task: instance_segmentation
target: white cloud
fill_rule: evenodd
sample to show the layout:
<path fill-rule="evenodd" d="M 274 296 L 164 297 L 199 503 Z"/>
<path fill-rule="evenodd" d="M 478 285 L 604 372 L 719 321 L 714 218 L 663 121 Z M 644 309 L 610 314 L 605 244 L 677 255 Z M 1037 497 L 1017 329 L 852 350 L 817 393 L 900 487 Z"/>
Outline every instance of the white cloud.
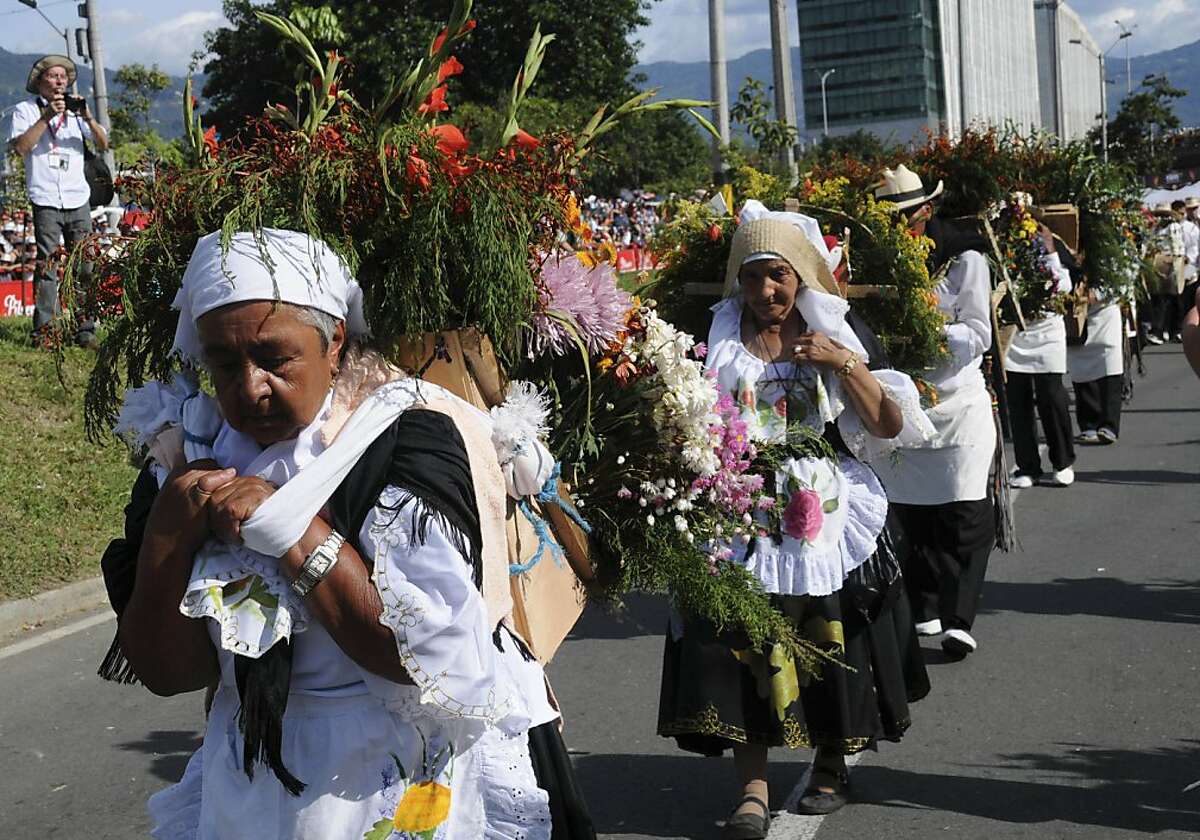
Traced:
<path fill-rule="evenodd" d="M 225 21 L 221 13 L 214 11 L 188 11 L 174 17 L 146 26 L 135 25 L 144 22 L 144 17 L 131 12 L 122 34 L 117 34 L 117 26 L 110 23 L 110 19 L 125 10 L 115 10 L 104 22 L 106 37 L 111 37 L 111 47 L 106 47 L 106 63 L 115 68 L 123 63 L 138 62 L 148 65 L 155 64 L 168 73 L 181 74 L 185 72 L 194 51 L 202 48 L 204 34 L 208 31 L 220 27 Z"/>
<path fill-rule="evenodd" d="M 1200 40 L 1200 16 L 1196 12 L 1195 0 L 1148 0 L 1120 3 L 1109 0 L 1076 0 L 1070 4 L 1080 13 L 1093 36 L 1103 49 L 1107 49 L 1120 35 L 1121 30 L 1116 20 L 1134 32 L 1128 43 L 1132 55 L 1143 55 L 1171 49 Z"/>
<path fill-rule="evenodd" d="M 638 59 L 644 63 L 659 61 L 693 62 L 707 60 L 709 52 L 708 0 L 660 0 L 652 6 L 650 13 L 651 23 L 636 35 L 644 43 Z M 770 46 L 769 16 L 766 3 L 761 0 L 726 0 L 726 59 L 737 58 L 750 51 Z M 797 45 L 799 36 L 794 12 L 789 8 L 787 29 L 789 42 Z"/>

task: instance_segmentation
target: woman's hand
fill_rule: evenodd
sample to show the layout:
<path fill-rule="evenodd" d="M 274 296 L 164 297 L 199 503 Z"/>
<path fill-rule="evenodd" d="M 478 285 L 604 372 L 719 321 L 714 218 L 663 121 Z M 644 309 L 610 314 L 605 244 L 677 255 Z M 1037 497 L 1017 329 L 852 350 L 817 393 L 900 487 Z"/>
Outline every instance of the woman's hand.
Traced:
<path fill-rule="evenodd" d="M 248 519 L 277 489 L 268 482 L 256 476 L 239 476 L 222 480 L 214 475 L 201 480 L 203 490 L 211 494 L 208 501 L 207 511 L 209 528 L 216 537 L 228 543 L 239 544 L 243 541 L 240 534 L 241 523 Z"/>
<path fill-rule="evenodd" d="M 210 500 L 210 487 L 221 485 L 236 477 L 234 469 L 220 469 L 214 461 L 205 459 L 181 465 L 171 472 L 156 497 L 148 517 L 145 541 L 154 543 L 161 552 L 192 557 L 209 537 L 209 519 L 207 507 Z"/>
<path fill-rule="evenodd" d="M 819 332 L 811 332 L 801 335 L 793 349 L 794 359 L 798 364 L 809 363 L 824 365 L 836 370 L 842 368 L 853 354 L 846 347 L 835 340 Z"/>

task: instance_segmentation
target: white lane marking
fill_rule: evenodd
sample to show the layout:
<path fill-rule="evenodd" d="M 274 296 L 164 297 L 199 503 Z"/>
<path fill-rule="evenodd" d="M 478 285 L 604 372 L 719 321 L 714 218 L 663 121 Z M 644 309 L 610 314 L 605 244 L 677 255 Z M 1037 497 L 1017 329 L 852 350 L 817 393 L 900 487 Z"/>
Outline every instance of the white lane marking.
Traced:
<path fill-rule="evenodd" d="M 0 649 L 0 660 L 15 656 L 98 625 L 109 622 L 115 622 L 115 616 L 109 611 L 104 611 L 59 628 L 54 629 Z"/>
<path fill-rule="evenodd" d="M 812 840 L 826 817 L 818 816 L 800 815 L 793 812 L 809 782 L 812 770 L 811 763 L 804 773 L 800 781 L 785 801 L 783 811 L 773 816 L 771 829 L 768 835 L 768 840 Z M 846 757 L 846 765 L 848 769 L 853 768 L 862 759 L 862 752 Z"/>
<path fill-rule="evenodd" d="M 790 794 L 784 805 L 783 811 L 773 817 L 771 830 L 768 836 L 769 840 L 813 840 L 826 817 L 822 816 L 809 816 L 792 813 L 808 784 L 812 769 L 810 764 L 800 781 Z M 860 752 L 846 758 L 846 764 L 849 769 L 858 764 L 864 754 Z M 1010 488 L 1011 501 L 1014 505 L 1021 492 L 1020 488 Z M 1039 453 L 1042 458 L 1048 457 L 1048 447 L 1044 444 L 1039 444 Z M 1198 781 L 1195 786 L 1200 786 Z"/>

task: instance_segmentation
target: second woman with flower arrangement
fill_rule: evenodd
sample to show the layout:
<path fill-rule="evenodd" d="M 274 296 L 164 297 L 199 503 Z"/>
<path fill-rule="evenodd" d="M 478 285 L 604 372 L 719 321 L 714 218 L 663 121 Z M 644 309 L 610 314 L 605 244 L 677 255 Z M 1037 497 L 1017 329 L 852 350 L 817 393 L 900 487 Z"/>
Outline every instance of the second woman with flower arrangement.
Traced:
<path fill-rule="evenodd" d="M 885 493 L 866 461 L 890 456 L 897 447 L 921 441 L 932 432 L 911 379 L 901 373 L 868 370 L 883 361 L 874 335 L 857 336 L 847 323 L 848 304 L 838 295 L 817 221 L 795 213 L 771 213 L 756 202 L 748 202 L 733 240 L 727 269 L 726 299 L 715 307 L 706 366 L 725 398 L 718 406 L 729 430 L 742 432 L 754 448 L 753 507 L 712 541 L 715 559 L 743 566 L 756 579 L 801 638 L 823 650 L 828 658 L 817 681 L 778 644 L 756 648 L 744 634 L 682 610 L 672 620 L 666 646 L 658 731 L 690 751 L 714 756 L 732 747 L 741 796 L 726 826 L 727 838 L 761 838 L 769 831 L 767 752 L 770 746 L 817 747 L 812 784 L 800 801 L 801 810 L 825 814 L 845 804 L 848 782 L 844 758 L 882 740 L 899 740 L 909 725 L 907 704 L 927 694 L 929 686 L 902 586 Z"/>

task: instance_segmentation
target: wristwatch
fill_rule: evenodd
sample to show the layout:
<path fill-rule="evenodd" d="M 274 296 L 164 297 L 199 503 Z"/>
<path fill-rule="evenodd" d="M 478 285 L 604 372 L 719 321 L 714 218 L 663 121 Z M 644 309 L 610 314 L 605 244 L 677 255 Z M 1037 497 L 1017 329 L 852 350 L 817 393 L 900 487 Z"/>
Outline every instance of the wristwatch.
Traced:
<path fill-rule="evenodd" d="M 338 562 L 338 554 L 346 539 L 336 531 L 331 531 L 327 538 L 310 553 L 303 562 L 298 575 L 291 585 L 292 591 L 303 599 L 319 582 L 325 578 Z"/>

